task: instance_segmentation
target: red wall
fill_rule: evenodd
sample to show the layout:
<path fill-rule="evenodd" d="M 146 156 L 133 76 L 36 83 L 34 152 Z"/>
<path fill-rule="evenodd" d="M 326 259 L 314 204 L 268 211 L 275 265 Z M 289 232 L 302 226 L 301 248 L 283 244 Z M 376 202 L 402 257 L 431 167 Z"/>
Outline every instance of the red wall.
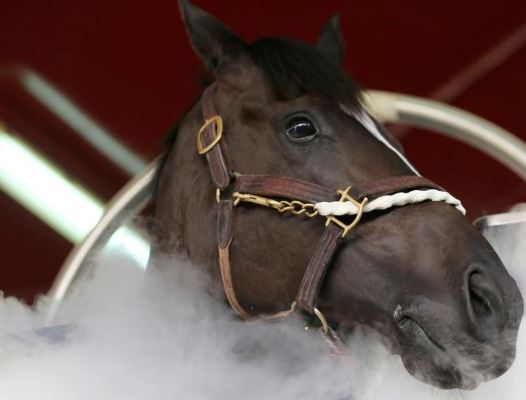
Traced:
<path fill-rule="evenodd" d="M 59 0 L 55 1 L 22 1 L 3 4 L 0 31 L 0 118 L 91 190 L 106 200 L 129 178 L 95 152 L 48 112 L 28 98 L 17 86 L 13 72 L 21 67 L 30 68 L 45 77 L 121 141 L 149 160 L 156 155 L 162 138 L 171 125 L 196 97 L 201 89 L 198 78 L 201 68 L 186 39 L 175 0 L 138 1 Z M 290 1 L 224 1 L 201 0 L 196 3 L 222 18 L 247 40 L 270 35 L 286 35 L 314 41 L 321 27 L 335 11 L 340 13 L 347 45 L 345 67 L 365 87 L 429 96 L 495 47 L 502 48 L 512 33 L 526 26 L 526 3 L 522 0 L 482 1 L 369 1 L 327 0 L 322 2 Z M 438 136 L 409 131 L 402 138 L 409 156 L 426 176 L 443 184 L 465 202 L 472 218 L 485 212 L 501 211 L 512 204 L 526 199 L 526 185 L 498 164 L 463 145 Z M 35 292 L 45 291 L 71 246 L 5 196 L 0 193 L 0 290 L 30 299 Z M 526 101 L 526 47 L 521 44 L 508 56 L 450 101 L 454 104 L 488 118 L 526 139 L 523 117 Z"/>

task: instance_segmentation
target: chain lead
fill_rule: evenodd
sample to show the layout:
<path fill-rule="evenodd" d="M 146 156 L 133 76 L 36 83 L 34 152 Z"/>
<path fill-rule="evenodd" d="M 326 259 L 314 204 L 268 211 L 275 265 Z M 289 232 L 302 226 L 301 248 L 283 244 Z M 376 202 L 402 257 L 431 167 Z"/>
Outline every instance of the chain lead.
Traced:
<path fill-rule="evenodd" d="M 288 201 L 284 200 L 280 201 L 258 195 L 235 192 L 233 193 L 234 203 L 236 206 L 241 202 L 246 202 L 250 203 L 275 209 L 276 210 L 281 213 L 291 212 L 294 215 L 303 215 L 310 218 L 316 217 L 318 215 L 318 211 L 315 206 L 315 204 L 309 203 L 304 203 L 297 200 Z"/>

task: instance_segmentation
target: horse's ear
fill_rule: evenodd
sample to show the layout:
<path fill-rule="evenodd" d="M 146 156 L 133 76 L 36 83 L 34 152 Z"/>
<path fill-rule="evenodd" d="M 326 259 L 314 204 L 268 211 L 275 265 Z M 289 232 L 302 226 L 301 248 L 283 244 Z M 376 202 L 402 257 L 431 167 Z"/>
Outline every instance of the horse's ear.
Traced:
<path fill-rule="evenodd" d="M 179 0 L 179 5 L 189 38 L 194 49 L 203 61 L 205 65 L 208 69 L 214 70 L 224 61 L 236 59 L 245 47 L 245 43 L 221 21 L 203 10 L 195 6 L 189 0 Z"/>
<path fill-rule="evenodd" d="M 324 27 L 317 41 L 316 48 L 337 65 L 341 65 L 343 61 L 345 46 L 342 32 L 340 26 L 339 18 L 338 14 L 335 14 Z"/>

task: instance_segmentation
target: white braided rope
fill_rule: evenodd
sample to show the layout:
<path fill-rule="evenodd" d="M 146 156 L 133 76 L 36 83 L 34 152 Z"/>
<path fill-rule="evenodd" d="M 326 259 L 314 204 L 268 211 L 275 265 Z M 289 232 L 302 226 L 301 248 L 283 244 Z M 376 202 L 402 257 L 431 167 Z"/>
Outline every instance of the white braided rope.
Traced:
<path fill-rule="evenodd" d="M 446 192 L 433 189 L 427 190 L 414 190 L 406 193 L 401 192 L 390 195 L 382 196 L 366 204 L 363 211 L 366 213 L 379 210 L 385 210 L 394 207 L 404 206 L 410 204 L 415 204 L 427 201 L 440 202 L 444 202 L 453 206 L 465 216 L 466 211 L 461 202 L 450 194 Z M 339 216 L 348 214 L 355 215 L 358 213 L 358 207 L 351 201 L 343 202 L 320 202 L 315 204 L 315 207 L 318 211 L 320 215 L 325 216 L 332 215 Z"/>

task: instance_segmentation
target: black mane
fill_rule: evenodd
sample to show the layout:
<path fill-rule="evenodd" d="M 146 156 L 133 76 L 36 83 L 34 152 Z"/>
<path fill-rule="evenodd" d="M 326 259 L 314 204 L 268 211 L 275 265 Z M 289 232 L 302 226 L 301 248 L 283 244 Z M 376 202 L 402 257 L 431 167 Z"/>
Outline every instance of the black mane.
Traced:
<path fill-rule="evenodd" d="M 280 98 L 287 99 L 295 98 L 307 93 L 322 96 L 332 101 L 342 104 L 355 111 L 359 111 L 362 107 L 360 89 L 342 69 L 327 58 L 319 51 L 305 43 L 297 40 L 286 38 L 264 38 L 248 45 L 247 49 L 253 60 L 263 72 Z"/>
<path fill-rule="evenodd" d="M 246 49 L 254 62 L 261 69 L 278 96 L 283 99 L 292 99 L 307 93 L 324 97 L 330 100 L 344 105 L 354 111 L 360 111 L 363 107 L 360 87 L 344 72 L 340 66 L 333 63 L 320 52 L 302 41 L 286 38 L 279 38 L 271 37 L 261 39 L 247 45 Z M 163 149 L 170 149 L 176 138 L 180 121 L 177 121 L 161 145 Z M 201 78 L 204 87 L 213 83 L 203 74 Z"/>

